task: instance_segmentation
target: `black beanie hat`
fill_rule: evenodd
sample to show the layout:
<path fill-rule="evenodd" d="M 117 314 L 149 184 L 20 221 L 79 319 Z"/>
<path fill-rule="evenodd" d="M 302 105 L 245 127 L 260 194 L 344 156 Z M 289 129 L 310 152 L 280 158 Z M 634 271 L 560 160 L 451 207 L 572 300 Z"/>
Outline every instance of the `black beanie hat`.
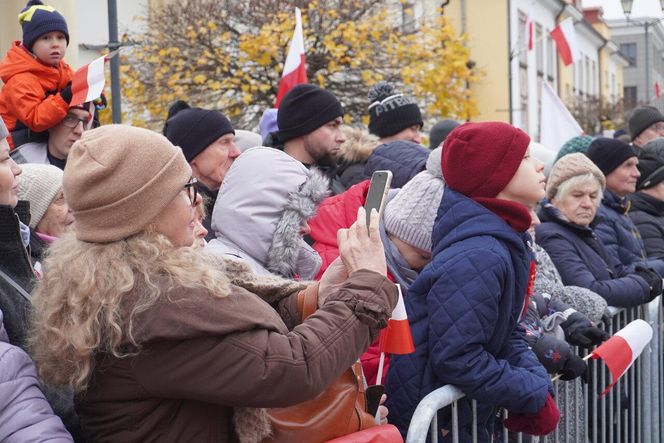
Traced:
<path fill-rule="evenodd" d="M 445 119 L 436 123 L 430 130 L 429 135 L 429 148 L 434 149 L 438 147 L 445 139 L 450 132 L 455 128 L 461 124 L 454 120 L 449 119 Z"/>
<path fill-rule="evenodd" d="M 230 122 L 221 112 L 214 110 L 207 110 L 199 108 L 191 108 L 185 101 L 177 101 L 170 107 L 167 120 L 164 126 L 163 133 L 170 142 L 181 148 L 186 159 L 189 163 L 201 152 L 216 140 L 226 134 L 235 132 Z"/>
<path fill-rule="evenodd" d="M 664 181 L 664 138 L 657 138 L 645 144 L 640 154 L 638 168 L 641 174 L 637 181 L 637 190 L 650 188 Z"/>
<path fill-rule="evenodd" d="M 656 108 L 652 106 L 640 106 L 633 111 L 629 119 L 629 129 L 632 142 L 644 131 L 653 124 L 664 121 L 664 115 Z"/>
<path fill-rule="evenodd" d="M 628 159 L 632 157 L 637 157 L 637 154 L 633 147 L 617 139 L 600 137 L 592 141 L 585 154 L 589 157 L 602 172 L 606 177 L 619 166 Z"/>
<path fill-rule="evenodd" d="M 317 86 L 309 84 L 298 84 L 288 92 L 279 105 L 277 116 L 277 125 L 279 129 L 277 136 L 279 142 L 284 143 L 294 138 L 308 134 L 329 122 L 343 115 L 342 106 L 338 99 L 330 92 Z"/>
<path fill-rule="evenodd" d="M 57 31 L 62 32 L 65 36 L 68 45 L 70 39 L 67 24 L 65 18 L 53 7 L 44 5 L 42 1 L 38 0 L 30 0 L 18 16 L 19 23 L 22 27 L 23 37 L 23 45 L 31 51 L 34 43 L 38 38 L 47 33 Z"/>
<path fill-rule="evenodd" d="M 414 125 L 424 126 L 419 107 L 414 100 L 399 93 L 395 92 L 393 86 L 389 83 L 381 81 L 372 86 L 368 94 L 369 104 L 369 132 L 380 137 L 388 137 Z"/>

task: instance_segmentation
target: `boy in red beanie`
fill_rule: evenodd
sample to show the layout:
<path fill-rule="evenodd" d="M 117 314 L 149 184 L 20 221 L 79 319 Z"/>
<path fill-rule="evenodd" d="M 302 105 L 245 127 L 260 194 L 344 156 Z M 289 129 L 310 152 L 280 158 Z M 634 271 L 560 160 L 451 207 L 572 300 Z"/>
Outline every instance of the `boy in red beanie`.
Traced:
<path fill-rule="evenodd" d="M 560 416 L 552 396 L 552 384 L 546 372 L 526 343 L 518 324 L 527 302 L 535 275 L 534 258 L 530 246 L 531 239 L 527 232 L 531 222 L 529 208 L 544 197 L 545 180 L 542 163 L 530 156 L 528 134 L 508 124 L 496 122 L 462 124 L 450 133 L 443 145 L 442 170 L 447 186 L 438 211 L 438 218 L 433 230 L 433 259 L 413 284 L 405 301 L 416 349 L 414 354 L 393 357 L 387 381 L 388 403 L 391 421 L 405 434 L 417 404 L 431 391 L 448 384 L 458 386 L 467 396 L 459 401 L 460 441 L 470 441 L 472 434 L 472 399 L 477 400 L 478 441 L 489 442 L 496 431 L 495 419 L 498 408 L 508 409 L 510 418 L 504 423 L 511 431 L 544 436 L 554 430 Z M 449 411 L 443 410 L 439 418 L 442 429 L 451 430 Z"/>
<path fill-rule="evenodd" d="M 29 0 L 26 6 L 19 15 L 19 22 L 22 26 L 23 40 L 14 42 L 6 56 L 0 64 L 0 77 L 5 84 L 0 92 L 0 114 L 11 134 L 8 139 L 11 149 L 30 141 L 44 141 L 34 137 L 34 133 L 41 133 L 61 122 L 67 114 L 72 97 L 71 86 L 73 71 L 63 60 L 69 41 L 69 35 L 67 25 L 63 16 L 51 6 L 44 5 L 40 0 Z"/>

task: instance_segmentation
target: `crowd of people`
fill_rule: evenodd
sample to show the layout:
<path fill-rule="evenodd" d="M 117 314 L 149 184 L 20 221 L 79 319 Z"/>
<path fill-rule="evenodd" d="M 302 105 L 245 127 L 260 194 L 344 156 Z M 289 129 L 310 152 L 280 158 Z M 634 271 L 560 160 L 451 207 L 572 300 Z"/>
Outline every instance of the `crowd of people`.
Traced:
<path fill-rule="evenodd" d="M 629 139 L 580 136 L 560 147 L 558 158 L 546 165 L 535 155 L 542 148 L 520 129 L 505 123 L 440 121 L 429 130 L 427 147 L 422 145 L 424 120 L 417 102 L 387 82 L 377 82 L 367 93 L 368 127 L 345 127 L 343 106 L 333 93 L 309 83 L 292 87 L 279 106 L 265 111 L 257 132 L 236 129 L 223 112 L 178 101 L 171 106 L 161 134 L 137 127 L 98 124 L 99 101 L 71 106 L 72 69 L 63 61 L 69 38 L 66 21 L 58 11 L 38 0 L 30 0 L 18 16 L 24 33 L 0 64 L 0 290 L 0 441 L 157 441 L 262 442 L 275 436 L 274 411 L 315 399 L 359 359 L 362 387 L 384 379 L 386 395 L 379 400 L 377 421 L 394 425 L 405 436 L 417 405 L 431 391 L 448 384 L 459 387 L 466 397 L 459 402 L 460 441 L 494 441 L 503 425 L 511 432 L 546 436 L 566 419 L 551 377 L 557 373 L 570 387 L 587 378 L 588 368 L 576 349 L 594 347 L 609 337 L 600 326 L 609 306 L 630 307 L 648 303 L 661 294 L 664 261 L 664 115 L 649 105 L 637 108 L 629 116 Z M 388 355 L 380 365 L 381 333 L 398 301 L 402 292 L 416 351 L 403 355 Z M 373 171 L 389 170 L 394 175 L 382 215 L 364 210 Z M 450 438 L 450 415 L 444 408 L 438 421 L 443 439 Z M 317 300 L 314 314 L 305 314 L 305 299 Z M 586 435 L 565 435 L 563 441 L 585 441 Z M 505 409 L 510 417 L 500 423 L 496 412 Z M 583 404 L 579 395 L 565 401 Z"/>

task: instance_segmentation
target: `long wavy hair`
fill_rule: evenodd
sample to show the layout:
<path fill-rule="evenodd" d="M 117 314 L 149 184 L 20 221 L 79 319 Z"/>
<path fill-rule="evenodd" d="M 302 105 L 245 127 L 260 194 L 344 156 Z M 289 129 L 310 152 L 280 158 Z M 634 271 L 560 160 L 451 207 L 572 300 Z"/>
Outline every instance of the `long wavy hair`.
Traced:
<path fill-rule="evenodd" d="M 55 386 L 70 386 L 77 392 L 85 390 L 94 367 L 95 355 L 105 353 L 121 358 L 139 353 L 142 345 L 135 340 L 133 333 L 135 315 L 152 307 L 160 298 L 169 296 L 167 288 L 206 288 L 212 294 L 221 297 L 228 295 L 229 281 L 225 273 L 206 259 L 205 253 L 188 247 L 176 248 L 161 234 L 144 232 L 123 240 L 104 244 L 77 241 L 74 233 L 66 233 L 51 246 L 43 263 L 44 273 L 33 294 L 35 315 L 30 347 L 41 377 L 46 382 Z"/>

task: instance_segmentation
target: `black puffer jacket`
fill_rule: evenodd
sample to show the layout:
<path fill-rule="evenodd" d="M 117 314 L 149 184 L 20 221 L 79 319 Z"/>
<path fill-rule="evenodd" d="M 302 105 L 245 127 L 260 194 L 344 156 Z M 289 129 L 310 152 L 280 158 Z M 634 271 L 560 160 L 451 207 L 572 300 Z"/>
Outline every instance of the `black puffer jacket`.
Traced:
<path fill-rule="evenodd" d="M 660 259 L 664 257 L 664 201 L 638 191 L 630 197 L 631 205 L 631 209 L 629 215 L 636 226 L 639 232 L 645 246 L 646 253 L 649 259 L 656 258 Z"/>

